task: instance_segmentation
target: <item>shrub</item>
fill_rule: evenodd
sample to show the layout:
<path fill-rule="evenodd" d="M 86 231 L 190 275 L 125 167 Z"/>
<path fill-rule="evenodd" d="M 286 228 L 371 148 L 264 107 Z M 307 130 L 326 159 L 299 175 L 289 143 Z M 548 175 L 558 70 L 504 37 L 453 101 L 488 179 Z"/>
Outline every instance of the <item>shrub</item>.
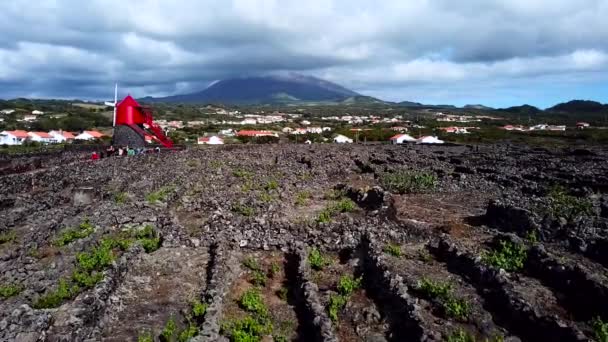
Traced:
<path fill-rule="evenodd" d="M 470 313 L 470 304 L 464 299 L 460 298 L 456 298 L 452 292 L 452 287 L 450 283 L 444 282 L 434 281 L 423 277 L 417 289 L 424 295 L 430 298 L 438 300 L 441 304 L 441 306 L 446 316 L 461 320 L 466 319 Z"/>
<path fill-rule="evenodd" d="M 555 217 L 563 217 L 569 220 L 572 220 L 581 216 L 589 216 L 593 214 L 593 204 L 589 199 L 572 196 L 567 194 L 565 188 L 557 186 L 552 188 L 549 194 L 549 212 Z"/>
<path fill-rule="evenodd" d="M 345 296 L 350 296 L 353 292 L 361 287 L 362 279 L 362 278 L 353 279 L 353 277 L 349 275 L 343 275 L 345 276 L 341 276 L 340 280 L 339 280 L 337 288 L 339 293 Z"/>
<path fill-rule="evenodd" d="M 14 241 L 16 238 L 16 233 L 12 230 L 6 232 L 0 233 L 0 245 L 10 242 Z"/>
<path fill-rule="evenodd" d="M 63 246 L 68 244 L 76 240 L 81 239 L 87 237 L 93 233 L 95 229 L 94 226 L 90 224 L 89 220 L 85 218 L 83 222 L 77 227 L 64 230 L 54 242 L 55 245 L 59 246 Z"/>
<path fill-rule="evenodd" d="M 452 317 L 456 319 L 463 320 L 469 316 L 470 312 L 470 306 L 468 302 L 464 299 L 460 298 L 456 298 L 451 296 L 443 300 L 442 306 L 447 316 Z"/>
<path fill-rule="evenodd" d="M 33 304 L 33 308 L 40 309 L 55 308 L 60 306 L 65 300 L 70 299 L 74 297 L 80 292 L 80 288 L 76 285 L 70 285 L 65 279 L 61 279 L 58 286 L 56 290 L 50 292 L 43 296 L 38 298 Z"/>
<path fill-rule="evenodd" d="M 257 270 L 255 271 L 253 271 L 252 278 L 252 283 L 253 285 L 262 287 L 266 285 L 266 281 L 267 279 L 265 273 L 261 271 Z"/>
<path fill-rule="evenodd" d="M 273 328 L 271 322 L 268 320 L 263 320 L 257 319 L 251 316 L 247 316 L 242 319 L 223 324 L 221 329 L 223 334 L 229 337 L 231 342 L 255 342 L 260 341 L 265 334 L 271 333 Z"/>
<path fill-rule="evenodd" d="M 402 255 L 401 246 L 394 244 L 390 243 L 386 245 L 384 249 L 384 252 L 395 257 L 401 257 Z"/>
<path fill-rule="evenodd" d="M 4 285 L 0 285 L 0 298 L 6 299 L 14 296 L 20 293 L 23 289 L 24 288 L 20 285 L 16 284 L 8 284 Z"/>
<path fill-rule="evenodd" d="M 260 292 L 255 289 L 249 289 L 242 295 L 239 301 L 240 306 L 245 310 L 255 314 L 262 317 L 266 317 L 268 314 L 268 310 L 263 302 L 262 296 L 261 296 Z"/>
<path fill-rule="evenodd" d="M 72 281 L 81 287 L 86 288 L 92 288 L 96 284 L 103 279 L 103 274 L 99 272 L 88 272 L 76 269 L 72 274 Z"/>
<path fill-rule="evenodd" d="M 166 341 L 172 341 L 177 329 L 177 325 L 176 324 L 173 316 L 171 316 L 165 325 L 161 333 L 161 335 L 165 340 Z"/>
<path fill-rule="evenodd" d="M 177 340 L 179 342 L 186 342 L 197 335 L 198 333 L 198 329 L 196 325 L 192 324 L 188 324 L 188 326 L 183 330 L 179 333 Z"/>
<path fill-rule="evenodd" d="M 319 215 L 317 219 L 317 222 L 320 223 L 327 223 L 331 222 L 332 214 L 331 212 L 326 209 L 324 209 Z"/>
<path fill-rule="evenodd" d="M 247 257 L 243 263 L 244 266 L 253 271 L 261 271 L 261 267 L 255 258 L 251 257 Z"/>
<path fill-rule="evenodd" d="M 498 247 L 485 254 L 482 259 L 486 264 L 509 271 L 517 271 L 523 268 L 527 255 L 527 249 L 524 245 L 515 243 L 510 241 L 502 240 Z"/>
<path fill-rule="evenodd" d="M 426 278 L 422 278 L 418 287 L 418 290 L 428 297 L 433 298 L 447 298 L 451 293 L 452 287 L 450 283 L 444 283 Z"/>
<path fill-rule="evenodd" d="M 94 248 L 93 248 L 91 252 L 86 252 L 78 253 L 76 257 L 77 262 L 77 266 L 82 270 L 90 272 L 95 271 L 101 271 L 110 265 L 114 259 L 112 251 L 110 249 L 103 246 L 99 246 Z"/>
<path fill-rule="evenodd" d="M 138 342 L 154 342 L 154 339 L 151 332 L 147 331 L 143 331 L 145 332 L 140 332 L 138 336 Z"/>
<path fill-rule="evenodd" d="M 401 194 L 407 193 L 422 192 L 428 191 L 434 189 L 437 184 L 437 177 L 432 173 L 416 171 L 405 171 L 401 170 L 393 173 L 386 173 L 382 175 L 380 180 L 382 185 L 389 191 Z"/>
<path fill-rule="evenodd" d="M 347 303 L 347 299 L 345 296 L 337 294 L 330 294 L 329 300 L 328 311 L 329 316 L 332 321 L 336 322 L 338 319 L 338 314 L 346 304 Z"/>
<path fill-rule="evenodd" d="M 604 323 L 600 317 L 597 317 L 592 320 L 591 324 L 594 334 L 595 340 L 599 342 L 608 342 L 608 323 Z"/>
<path fill-rule="evenodd" d="M 356 203 L 349 199 L 345 198 L 343 198 L 337 203 L 333 206 L 333 211 L 341 213 L 346 212 L 354 212 L 357 206 Z"/>
<path fill-rule="evenodd" d="M 308 258 L 308 260 L 312 269 L 317 270 L 322 270 L 323 268 L 331 263 L 330 260 L 323 256 L 317 248 L 313 248 L 310 252 Z"/>
<path fill-rule="evenodd" d="M 192 316 L 197 319 L 202 318 L 205 314 L 208 307 L 209 306 L 205 303 L 200 302 L 199 300 L 195 300 L 192 304 Z"/>
<path fill-rule="evenodd" d="M 262 192 L 260 195 L 260 199 L 263 203 L 267 203 L 271 202 L 274 198 L 272 195 L 266 192 Z"/>

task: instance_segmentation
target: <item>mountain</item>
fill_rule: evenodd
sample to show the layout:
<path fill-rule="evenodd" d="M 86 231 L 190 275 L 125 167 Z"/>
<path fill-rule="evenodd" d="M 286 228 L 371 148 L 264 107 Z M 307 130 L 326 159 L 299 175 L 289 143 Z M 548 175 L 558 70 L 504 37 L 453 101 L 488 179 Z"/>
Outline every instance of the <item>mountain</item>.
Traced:
<path fill-rule="evenodd" d="M 509 107 L 508 108 L 498 109 L 498 111 L 516 114 L 532 115 L 542 113 L 542 112 L 543 111 L 536 107 L 529 105 L 525 104 L 525 105 Z"/>
<path fill-rule="evenodd" d="M 468 104 L 463 107 L 465 109 L 474 110 L 472 109 L 479 110 L 493 110 L 493 108 L 479 104 L 471 104 L 473 105 Z"/>
<path fill-rule="evenodd" d="M 399 106 L 408 107 L 423 107 L 424 105 L 420 103 L 408 101 L 404 101 L 397 103 Z"/>
<path fill-rule="evenodd" d="M 141 100 L 147 102 L 190 103 L 213 103 L 236 104 L 270 104 L 312 102 L 337 102 L 344 101 L 350 98 L 356 98 L 362 96 L 357 93 L 341 86 L 318 78 L 291 73 L 284 75 L 245 77 L 228 79 L 218 81 L 201 91 L 194 93 L 158 98 L 146 97 Z"/>
<path fill-rule="evenodd" d="M 565 103 L 561 103 L 547 109 L 547 111 L 565 113 L 571 114 L 582 113 L 593 113 L 608 112 L 608 105 L 603 105 L 599 102 L 583 100 L 574 100 Z"/>

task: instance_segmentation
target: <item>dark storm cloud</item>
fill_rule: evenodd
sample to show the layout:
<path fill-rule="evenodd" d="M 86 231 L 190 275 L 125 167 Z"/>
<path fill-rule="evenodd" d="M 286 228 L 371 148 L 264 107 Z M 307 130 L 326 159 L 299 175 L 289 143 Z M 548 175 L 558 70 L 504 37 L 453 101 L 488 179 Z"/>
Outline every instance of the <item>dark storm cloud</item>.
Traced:
<path fill-rule="evenodd" d="M 342 1 L 311 0 L 304 2 L 268 0 L 199 1 L 118 0 L 64 1 L 45 0 L 35 1 L 14 0 L 0 2 L 0 97 L 21 96 L 107 98 L 115 81 L 137 96 L 170 94 L 198 89 L 217 79 L 228 77 L 280 71 L 293 71 L 320 76 L 371 94 L 391 99 L 424 98 L 419 89 L 430 89 L 447 102 L 468 90 L 484 98 L 487 94 L 538 78 L 548 80 L 555 76 L 576 86 L 589 81 L 602 82 L 608 68 L 608 2 L 601 0 L 518 0 L 504 1 L 470 0 L 384 1 L 377 3 L 362 0 Z"/>

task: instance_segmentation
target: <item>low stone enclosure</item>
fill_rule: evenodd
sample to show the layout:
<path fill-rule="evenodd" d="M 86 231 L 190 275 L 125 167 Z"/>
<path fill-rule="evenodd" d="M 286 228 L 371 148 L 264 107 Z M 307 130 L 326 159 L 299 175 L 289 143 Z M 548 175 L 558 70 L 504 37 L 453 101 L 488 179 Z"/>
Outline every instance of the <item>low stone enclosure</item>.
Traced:
<path fill-rule="evenodd" d="M 275 146 L 229 146 L 92 161 L 66 154 L 34 163 L 36 156 L 18 157 L 10 165 L 25 165 L 0 177 L 0 341 L 573 341 L 606 340 L 608 328 L 607 230 L 608 226 L 608 153 L 593 147 L 581 151 L 536 149 L 524 146 L 384 146 L 281 145 Z"/>

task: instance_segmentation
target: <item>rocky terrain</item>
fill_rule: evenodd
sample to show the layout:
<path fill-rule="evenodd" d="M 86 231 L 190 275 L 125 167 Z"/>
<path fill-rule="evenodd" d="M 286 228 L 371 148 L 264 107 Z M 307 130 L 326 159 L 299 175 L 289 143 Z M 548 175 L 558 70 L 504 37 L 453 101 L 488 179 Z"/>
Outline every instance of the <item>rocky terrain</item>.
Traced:
<path fill-rule="evenodd" d="M 520 146 L 443 146 L 230 145 L 219 147 L 89 161 L 85 153 L 72 152 L 53 155 L 13 157 L 0 162 L 0 341 L 583 341 L 608 339 L 608 231 L 608 152 L 601 149 L 551 150 Z"/>

